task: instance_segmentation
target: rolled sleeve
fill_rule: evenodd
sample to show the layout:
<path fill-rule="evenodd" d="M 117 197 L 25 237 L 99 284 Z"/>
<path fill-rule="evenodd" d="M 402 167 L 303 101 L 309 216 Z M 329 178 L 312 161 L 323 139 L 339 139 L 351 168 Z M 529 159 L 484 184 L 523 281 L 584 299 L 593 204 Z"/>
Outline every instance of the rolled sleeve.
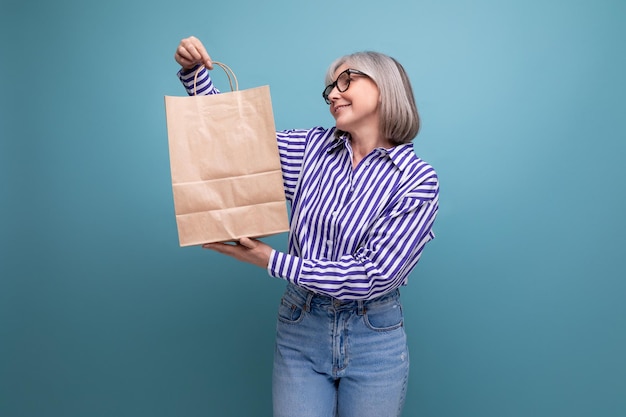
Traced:
<path fill-rule="evenodd" d="M 280 252 L 276 250 L 272 250 L 267 270 L 269 275 L 276 278 L 280 278 L 297 285 L 298 283 L 298 278 L 302 269 L 303 260 L 295 256 Z"/>

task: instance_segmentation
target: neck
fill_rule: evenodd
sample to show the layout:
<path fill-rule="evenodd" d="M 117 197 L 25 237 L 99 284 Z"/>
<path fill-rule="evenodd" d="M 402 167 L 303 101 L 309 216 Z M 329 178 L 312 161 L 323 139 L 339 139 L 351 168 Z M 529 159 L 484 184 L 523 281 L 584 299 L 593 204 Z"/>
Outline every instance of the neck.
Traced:
<path fill-rule="evenodd" d="M 353 153 L 353 168 L 356 168 L 362 159 L 364 158 L 375 149 L 381 147 L 387 149 L 393 146 L 391 142 L 383 137 L 379 134 L 362 135 L 350 133 L 350 140 Z"/>

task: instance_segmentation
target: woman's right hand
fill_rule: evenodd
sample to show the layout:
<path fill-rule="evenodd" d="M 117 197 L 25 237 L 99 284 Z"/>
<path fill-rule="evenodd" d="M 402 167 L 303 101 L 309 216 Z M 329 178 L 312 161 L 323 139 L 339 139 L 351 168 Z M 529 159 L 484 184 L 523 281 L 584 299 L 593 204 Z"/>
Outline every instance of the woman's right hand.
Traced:
<path fill-rule="evenodd" d="M 176 50 L 175 59 L 182 67 L 184 69 L 188 70 L 193 68 L 198 65 L 203 65 L 209 70 L 213 69 L 213 64 L 209 55 L 200 40 L 193 36 L 181 40 Z"/>

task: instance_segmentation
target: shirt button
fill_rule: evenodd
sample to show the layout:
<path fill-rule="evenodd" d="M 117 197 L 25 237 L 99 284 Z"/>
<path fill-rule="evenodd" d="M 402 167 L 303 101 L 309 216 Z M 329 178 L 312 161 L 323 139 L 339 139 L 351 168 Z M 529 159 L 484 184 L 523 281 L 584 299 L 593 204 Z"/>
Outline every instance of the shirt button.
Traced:
<path fill-rule="evenodd" d="M 332 240 L 327 240 L 326 242 L 328 246 L 332 245 L 333 241 L 332 243 Z"/>

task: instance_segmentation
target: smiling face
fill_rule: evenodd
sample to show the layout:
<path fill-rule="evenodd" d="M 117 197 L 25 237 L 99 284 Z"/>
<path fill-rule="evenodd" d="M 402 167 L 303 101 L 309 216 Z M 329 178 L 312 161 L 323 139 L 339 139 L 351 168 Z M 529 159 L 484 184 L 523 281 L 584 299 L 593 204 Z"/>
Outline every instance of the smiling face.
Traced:
<path fill-rule="evenodd" d="M 330 113 L 335 118 L 337 129 L 350 133 L 354 136 L 358 132 L 363 132 L 374 128 L 374 132 L 378 132 L 380 117 L 379 113 L 380 95 L 377 85 L 367 75 L 350 74 L 350 81 L 349 86 L 343 93 L 336 87 L 327 95 L 330 102 Z M 344 71 L 350 68 L 349 64 L 345 63 L 336 69 L 334 77 L 336 78 Z"/>

